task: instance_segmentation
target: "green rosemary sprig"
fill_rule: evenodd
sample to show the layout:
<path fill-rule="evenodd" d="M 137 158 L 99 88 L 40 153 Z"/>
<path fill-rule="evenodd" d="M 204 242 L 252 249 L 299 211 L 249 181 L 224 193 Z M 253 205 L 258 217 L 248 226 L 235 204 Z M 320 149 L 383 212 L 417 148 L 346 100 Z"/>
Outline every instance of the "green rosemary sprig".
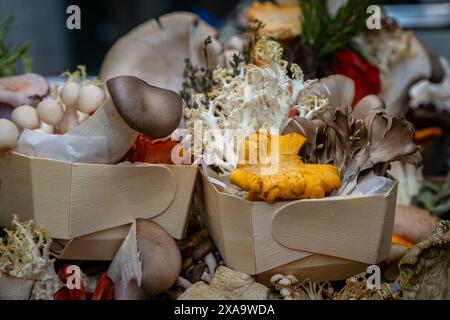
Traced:
<path fill-rule="evenodd" d="M 368 18 L 367 9 L 370 5 L 381 5 L 383 1 L 369 0 L 348 0 L 346 4 L 339 8 L 335 16 L 331 16 L 328 12 L 327 4 L 327 0 L 300 0 L 301 11 L 302 31 L 301 41 L 314 49 L 319 59 L 331 54 L 340 49 L 349 45 L 353 37 L 362 29 L 367 18 Z"/>

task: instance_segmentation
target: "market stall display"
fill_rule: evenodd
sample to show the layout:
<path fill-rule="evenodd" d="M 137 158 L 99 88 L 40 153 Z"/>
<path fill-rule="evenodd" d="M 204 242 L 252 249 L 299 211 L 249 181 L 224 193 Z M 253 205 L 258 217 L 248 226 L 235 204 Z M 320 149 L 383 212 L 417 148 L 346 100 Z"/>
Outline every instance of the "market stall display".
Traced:
<path fill-rule="evenodd" d="M 411 32 L 402 29 L 383 13 L 381 30 L 365 29 L 367 1 L 348 0 L 336 7 L 326 1 L 301 1 L 252 3 L 246 12 L 244 29 L 222 44 L 219 31 L 191 13 L 175 12 L 144 23 L 119 39 L 106 55 L 98 78 L 88 76 L 85 66 L 62 74 L 59 84 L 31 72 L 16 76 L 11 63 L 2 65 L 3 55 L 26 61 L 26 45 L 16 53 L 0 50 L 0 224 L 5 231 L 0 235 L 0 299 L 88 300 L 171 299 L 274 299 L 278 300 L 353 299 L 447 299 L 449 270 L 448 239 L 448 200 L 449 178 L 433 185 L 422 172 L 423 154 L 431 142 L 445 134 L 442 125 L 428 127 L 418 124 L 416 111 L 434 105 L 433 113 L 448 113 L 446 90 L 450 74 L 446 62 L 430 51 Z M 367 288 L 367 266 L 378 265 L 383 272 L 380 288 Z M 73 268 L 87 260 L 99 264 L 99 269 L 81 268 L 78 288 L 71 287 Z M 3 43 L 4 30 L 0 29 L 0 49 L 6 48 Z"/>

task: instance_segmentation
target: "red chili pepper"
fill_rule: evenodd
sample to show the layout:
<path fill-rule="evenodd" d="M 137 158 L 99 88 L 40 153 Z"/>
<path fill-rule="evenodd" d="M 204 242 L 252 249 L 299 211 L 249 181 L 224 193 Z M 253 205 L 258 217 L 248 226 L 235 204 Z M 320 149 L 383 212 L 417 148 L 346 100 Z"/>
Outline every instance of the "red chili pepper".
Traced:
<path fill-rule="evenodd" d="M 70 289 L 65 286 L 64 286 L 56 292 L 53 296 L 54 300 L 87 300 L 87 294 L 85 290 L 83 289 Z"/>
<path fill-rule="evenodd" d="M 109 277 L 106 272 L 104 273 L 103 273 L 98 282 L 95 290 L 93 294 L 92 295 L 91 300 L 113 300 L 114 298 L 114 284 L 112 280 Z"/>

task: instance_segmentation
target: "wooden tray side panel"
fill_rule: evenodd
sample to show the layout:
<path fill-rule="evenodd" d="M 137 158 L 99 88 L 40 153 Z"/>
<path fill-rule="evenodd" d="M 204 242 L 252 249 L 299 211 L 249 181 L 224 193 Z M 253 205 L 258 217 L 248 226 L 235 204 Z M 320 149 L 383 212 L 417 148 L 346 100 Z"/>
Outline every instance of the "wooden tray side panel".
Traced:
<path fill-rule="evenodd" d="M 31 178 L 31 165 L 28 158 L 17 157 L 10 152 L 0 153 L 0 226 L 5 227 L 10 226 L 12 215 L 17 214 L 23 221 L 33 219 L 33 196 Z"/>
<path fill-rule="evenodd" d="M 261 202 L 259 203 L 254 203 L 252 207 L 254 238 L 256 265 L 256 273 L 264 272 L 277 266 L 310 256 L 312 254 L 307 252 L 288 248 L 280 244 L 272 235 L 271 229 L 272 227 L 272 221 L 278 209 L 286 203 L 278 203 L 271 205 Z"/>
<path fill-rule="evenodd" d="M 174 175 L 177 187 L 176 190 L 176 195 L 170 205 L 165 211 L 153 218 L 154 221 L 160 225 L 173 237 L 177 239 L 182 239 L 185 235 L 186 230 L 192 208 L 192 202 L 193 192 L 198 172 L 198 168 L 195 166 L 179 165 L 168 165 L 167 167 Z"/>
<path fill-rule="evenodd" d="M 167 209 L 173 200 L 176 192 L 176 185 L 175 178 L 171 171 L 163 166 L 156 165 L 148 166 L 122 166 L 74 164 L 72 168 L 72 183 L 70 213 L 71 238 L 77 237 L 129 223 L 137 218 L 152 218 Z"/>
<path fill-rule="evenodd" d="M 0 194 L 0 224 L 6 226 L 10 224 L 12 214 L 17 214 L 23 222 L 33 218 L 37 226 L 44 226 L 52 238 L 68 239 L 69 235 L 69 205 L 70 183 L 70 165 L 62 162 L 56 162 L 44 159 L 32 159 L 12 152 L 2 154 L 0 162 L 0 179 L 2 180 Z"/>
<path fill-rule="evenodd" d="M 51 238 L 70 239 L 69 220 L 70 193 L 71 169 L 71 165 L 63 162 L 55 162 L 51 160 L 43 159 L 32 159 L 31 163 L 32 171 L 32 176 L 31 180 L 33 187 L 33 197 L 35 224 L 44 226 L 48 231 Z"/>
<path fill-rule="evenodd" d="M 256 274 L 256 268 L 253 233 L 251 204 L 243 201 L 237 201 L 235 197 L 226 195 L 218 192 L 216 188 L 210 183 L 203 173 L 202 178 L 204 189 L 204 195 L 206 207 L 206 213 L 205 222 L 208 228 L 209 232 L 220 252 L 226 264 L 230 267 L 238 271 L 249 274 Z"/>
<path fill-rule="evenodd" d="M 370 264 L 379 262 L 380 243 L 387 239 L 383 239 L 385 226 L 389 222 L 386 216 L 392 212 L 388 210 L 388 205 L 392 204 L 385 195 L 375 195 L 367 197 L 355 197 L 336 199 L 306 200 L 293 203 L 281 208 L 273 220 L 272 231 L 275 238 L 283 245 L 290 248 L 328 255 Z"/>
<path fill-rule="evenodd" d="M 398 183 L 388 195 L 385 200 L 387 202 L 385 219 L 384 220 L 383 228 L 380 245 L 378 250 L 377 263 L 385 259 L 389 256 L 391 250 L 393 230 L 394 228 L 394 222 L 396 207 L 397 197 Z"/>

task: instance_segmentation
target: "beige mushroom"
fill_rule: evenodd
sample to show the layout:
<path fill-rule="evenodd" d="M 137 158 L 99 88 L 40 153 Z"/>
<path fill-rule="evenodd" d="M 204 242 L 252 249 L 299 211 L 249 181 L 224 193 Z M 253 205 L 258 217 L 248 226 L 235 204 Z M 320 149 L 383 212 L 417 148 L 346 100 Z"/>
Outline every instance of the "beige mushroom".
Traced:
<path fill-rule="evenodd" d="M 50 125 L 55 126 L 59 124 L 63 120 L 64 116 L 64 111 L 63 107 L 59 101 L 55 99 L 50 98 L 40 102 L 37 106 L 37 113 L 40 119 L 44 122 Z"/>
<path fill-rule="evenodd" d="M 422 79 L 429 79 L 432 75 L 432 66 L 429 54 L 417 38 L 412 38 L 411 48 L 412 54 L 398 61 L 391 69 L 388 75 L 383 75 L 381 83 L 382 83 L 382 88 L 380 96 L 386 103 L 386 113 L 391 116 L 404 116 L 408 110 L 408 90 L 411 85 Z"/>
<path fill-rule="evenodd" d="M 213 65 L 219 64 L 223 65 L 225 61 L 221 55 L 222 47 L 217 38 L 219 32 L 202 21 L 195 14 L 184 12 L 176 12 L 162 16 L 157 20 L 151 20 L 137 27 L 118 40 L 110 50 L 104 60 L 99 77 L 102 82 L 121 75 L 132 75 L 140 78 L 151 85 L 179 92 L 182 86 L 184 66 L 184 59 L 190 58 L 194 65 L 205 64 L 202 50 L 204 40 L 210 35 L 215 38 L 213 42 L 208 48 L 208 61 Z"/>
<path fill-rule="evenodd" d="M 36 110 L 34 107 L 26 105 L 17 107 L 11 114 L 11 119 L 16 125 L 20 129 L 28 129 L 33 130 L 39 128 L 40 124 L 40 120 Z"/>
<path fill-rule="evenodd" d="M 39 75 L 30 73 L 28 74 L 16 76 L 0 78 L 0 103 L 6 104 L 15 107 L 22 105 L 33 105 L 42 99 L 42 97 L 46 96 L 49 90 L 49 86 L 47 80 Z"/>
<path fill-rule="evenodd" d="M 151 86 L 136 77 L 128 76 L 123 76 L 108 80 L 107 85 L 112 97 L 89 118 L 67 133 L 72 136 L 105 137 L 109 148 L 109 163 L 120 161 L 133 145 L 138 135 L 138 131 L 158 139 L 167 136 L 178 127 L 181 118 L 182 110 L 181 98 L 173 92 Z"/>
<path fill-rule="evenodd" d="M 17 127 L 14 123 L 9 120 L 5 119 L 0 119 L 0 151 L 3 151 L 14 148 L 15 144 L 16 145 L 19 134 L 18 128 Z"/>
<path fill-rule="evenodd" d="M 321 79 L 317 82 L 312 85 L 311 91 L 317 95 L 322 96 L 329 99 L 329 103 L 331 106 L 348 105 L 352 105 L 353 100 L 355 93 L 355 88 L 354 81 L 346 76 L 340 75 L 332 75 Z"/>

